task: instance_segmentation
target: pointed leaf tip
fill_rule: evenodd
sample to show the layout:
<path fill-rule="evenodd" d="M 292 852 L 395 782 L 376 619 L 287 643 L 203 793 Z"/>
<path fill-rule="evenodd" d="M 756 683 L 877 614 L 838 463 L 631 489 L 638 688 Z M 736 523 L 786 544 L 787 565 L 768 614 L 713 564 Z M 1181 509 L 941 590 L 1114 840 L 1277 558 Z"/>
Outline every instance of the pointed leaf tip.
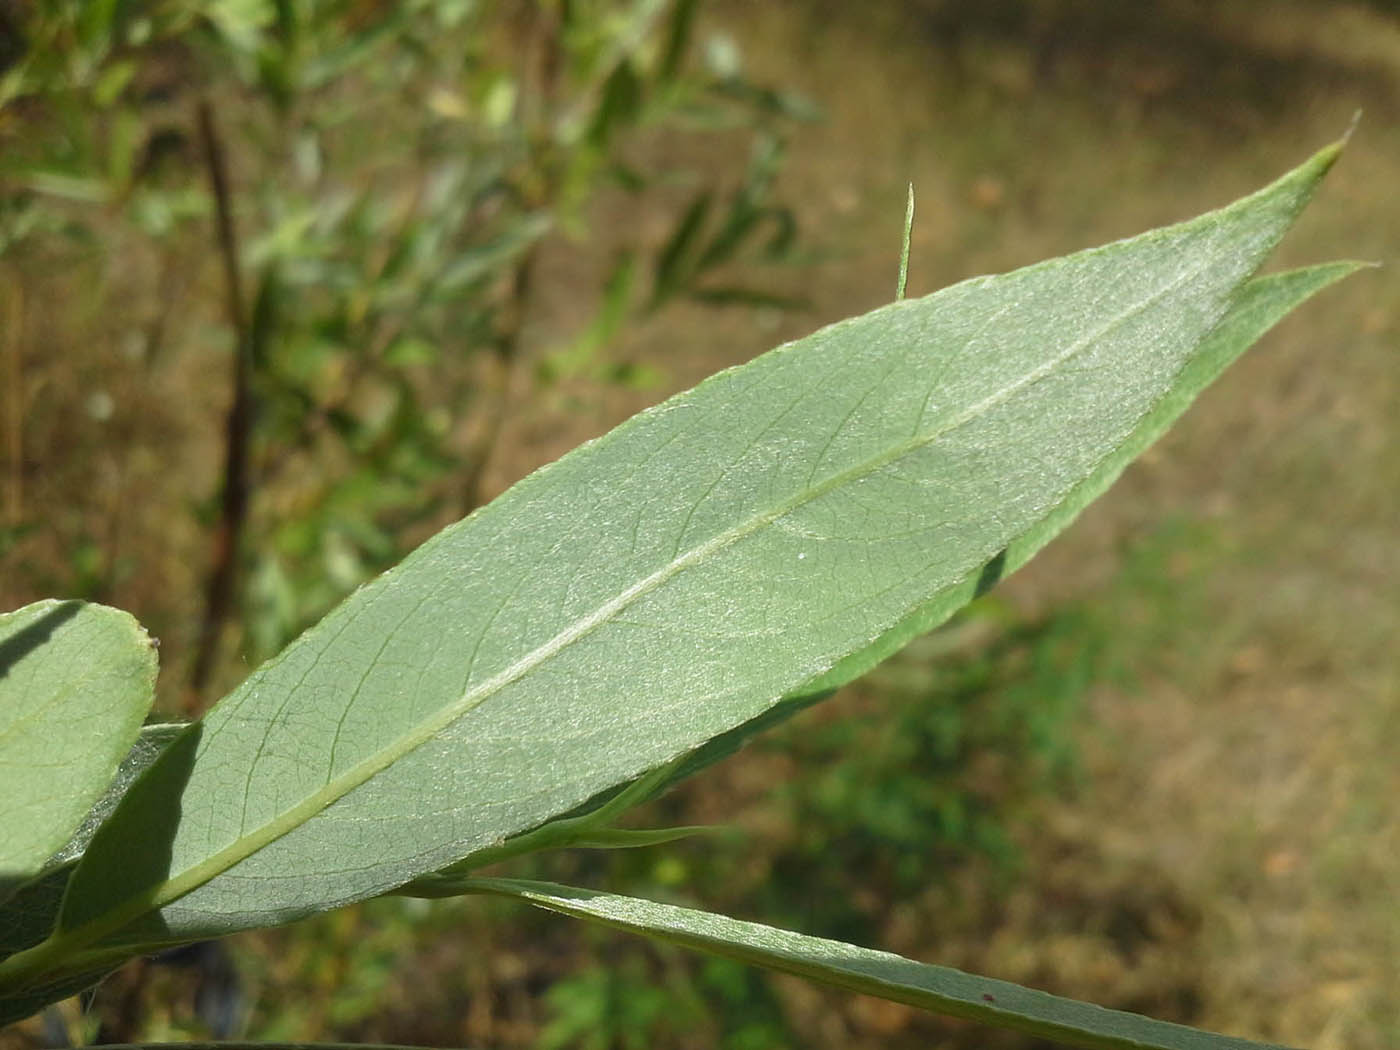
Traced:
<path fill-rule="evenodd" d="M 1357 128 L 1363 115 L 1363 110 L 1359 107 L 1354 113 L 1346 131 L 1336 145 L 1344 147 L 1350 140 Z"/>

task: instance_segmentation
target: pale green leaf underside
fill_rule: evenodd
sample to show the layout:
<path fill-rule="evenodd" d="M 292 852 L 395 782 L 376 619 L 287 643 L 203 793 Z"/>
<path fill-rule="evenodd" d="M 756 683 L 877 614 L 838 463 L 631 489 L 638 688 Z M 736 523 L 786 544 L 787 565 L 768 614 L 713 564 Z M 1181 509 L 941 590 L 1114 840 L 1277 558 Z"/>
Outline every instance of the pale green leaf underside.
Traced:
<path fill-rule="evenodd" d="M 463 880 L 459 890 L 513 897 L 556 912 L 596 922 L 699 951 L 799 976 L 823 984 L 903 1003 L 950 1016 L 1028 1033 L 1074 1046 L 1103 1050 L 1259 1050 L 1271 1046 L 1109 1009 L 945 967 L 921 963 L 895 955 L 701 911 L 639 899 L 543 883 L 485 878 Z"/>
<path fill-rule="evenodd" d="M 60 937 L 10 974 L 125 929 L 120 939 L 180 939 L 277 922 L 378 893 L 533 827 L 744 722 L 950 599 L 964 600 L 991 559 L 1045 527 L 1163 400 L 1335 157 L 1334 147 L 1255 196 L 1191 222 L 1007 275 L 978 279 L 840 323 L 702 383 L 536 473 L 363 589 L 252 676 L 164 755 L 95 838 L 68 891 Z"/>
<path fill-rule="evenodd" d="M 99 605 L 49 599 L 0 616 L 0 900 L 39 869 L 71 837 L 89 809 L 102 794 L 137 735 L 153 697 L 157 661 L 149 637 L 131 615 Z"/>
<path fill-rule="evenodd" d="M 1334 262 L 1252 279 L 1242 288 L 1227 315 L 1205 341 L 1168 394 L 1139 424 L 1133 433 L 1063 500 L 1053 513 L 1010 545 L 1004 557 L 992 563 L 998 575 L 1005 575 L 1021 565 L 1068 524 L 1085 507 L 1106 490 L 1130 462 L 1162 435 L 1203 389 L 1260 336 L 1312 295 L 1368 264 L 1352 262 Z M 852 655 L 793 696 L 749 722 L 707 742 L 685 761 L 676 764 L 673 775 L 655 786 L 657 792 L 731 754 L 755 734 L 800 711 L 871 668 L 914 637 L 933 628 L 994 579 L 967 580 L 962 587 L 944 592 L 867 648 Z"/>

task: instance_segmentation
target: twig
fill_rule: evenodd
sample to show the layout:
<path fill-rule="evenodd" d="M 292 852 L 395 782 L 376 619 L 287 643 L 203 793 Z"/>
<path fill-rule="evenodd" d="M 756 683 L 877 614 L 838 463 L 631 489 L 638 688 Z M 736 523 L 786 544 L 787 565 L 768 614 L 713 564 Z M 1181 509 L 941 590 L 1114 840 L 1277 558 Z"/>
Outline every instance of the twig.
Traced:
<path fill-rule="evenodd" d="M 237 581 L 238 556 L 249 503 L 248 449 L 251 424 L 251 339 L 239 265 L 225 155 L 209 101 L 203 99 L 198 106 L 199 132 L 216 207 L 216 235 L 224 272 L 228 314 L 236 339 L 232 377 L 232 401 L 225 423 L 225 453 L 219 516 L 215 529 L 203 618 L 183 705 L 187 715 L 197 714 L 215 665 L 223 630 L 232 613 Z"/>
<path fill-rule="evenodd" d="M 526 250 L 516 263 L 492 342 L 494 373 L 492 388 L 484 399 L 486 416 L 477 441 L 473 445 L 461 491 L 460 512 L 466 515 L 484 502 L 483 480 L 509 414 L 509 401 L 514 373 L 518 363 L 520 342 L 532 297 L 534 271 L 539 252 L 538 240 Z M 558 84 L 563 57 L 558 22 L 546 24 L 545 16 L 537 11 L 526 40 L 526 50 L 538 46 L 537 69 L 533 93 L 527 91 L 521 102 L 521 112 L 543 168 L 542 185 L 524 199 L 528 208 L 554 204 L 562 179 L 548 147 L 555 126 Z"/>
<path fill-rule="evenodd" d="M 3 282 L 6 290 L 6 316 L 3 339 L 5 359 L 7 476 L 6 481 L 6 523 L 13 527 L 19 526 L 23 513 L 23 364 L 23 339 L 24 307 L 23 290 L 17 278 L 13 277 Z"/>

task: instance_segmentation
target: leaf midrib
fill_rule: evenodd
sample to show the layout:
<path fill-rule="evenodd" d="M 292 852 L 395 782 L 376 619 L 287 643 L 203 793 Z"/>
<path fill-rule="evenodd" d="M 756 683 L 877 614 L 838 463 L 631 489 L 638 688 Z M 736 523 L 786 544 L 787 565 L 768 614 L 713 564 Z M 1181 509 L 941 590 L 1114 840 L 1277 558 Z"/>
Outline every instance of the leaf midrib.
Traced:
<path fill-rule="evenodd" d="M 1122 324 L 1141 313 L 1203 271 L 1214 261 L 1208 245 L 1204 262 L 1183 272 L 1158 290 L 1123 311 L 1063 352 L 922 435 L 909 439 L 837 473 L 684 552 L 475 687 L 386 746 L 364 758 L 305 799 L 186 870 L 131 897 L 128 902 L 60 935 L 65 944 L 87 945 L 143 915 L 174 902 L 301 825 L 487 701 L 493 695 L 609 621 L 611 617 L 705 557 L 722 550 L 828 492 L 862 478 L 946 436 L 1046 378 Z"/>

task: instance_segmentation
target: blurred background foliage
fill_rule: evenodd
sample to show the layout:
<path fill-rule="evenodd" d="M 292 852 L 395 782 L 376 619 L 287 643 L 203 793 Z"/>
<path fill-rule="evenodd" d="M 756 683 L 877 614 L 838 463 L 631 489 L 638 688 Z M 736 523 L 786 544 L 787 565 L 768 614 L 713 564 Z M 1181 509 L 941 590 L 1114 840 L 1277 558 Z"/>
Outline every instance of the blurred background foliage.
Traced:
<path fill-rule="evenodd" d="M 220 661 L 219 639 L 236 620 L 244 657 L 265 659 L 352 588 L 391 564 L 436 526 L 472 510 L 512 397 L 584 372 L 615 384 L 646 385 L 654 371 L 599 355 L 630 316 L 687 296 L 715 303 L 770 300 L 759 287 L 714 281 L 715 273 L 742 256 L 784 259 L 796 233 L 792 214 L 768 200 L 788 127 L 809 105 L 745 81 L 734 45 L 718 39 L 697 61 L 691 53 L 694 0 L 557 4 L 332 0 L 195 0 L 167 3 L 75 0 L 15 9 L 14 55 L 0 91 L 6 114 L 2 245 L 11 268 L 83 267 L 105 295 L 105 275 L 119 269 L 155 309 L 142 327 L 105 336 L 148 373 L 178 355 L 198 356 L 207 385 L 226 375 L 223 473 L 217 493 L 193 510 L 196 527 L 213 531 L 215 546 L 183 707 L 196 710 Z M 625 237 L 597 288 L 594 317 L 573 340 L 535 362 L 524 391 L 513 389 L 539 246 L 551 237 L 586 239 L 589 203 L 604 187 L 616 187 L 639 209 L 659 182 L 696 184 L 648 270 Z M 628 157 L 627 138 L 668 125 L 690 135 L 736 132 L 727 184 Z M 88 549 L 78 588 L 100 600 L 136 565 L 117 565 L 96 537 L 68 537 L 69 549 Z M 223 316 L 204 301 L 197 329 L 181 323 L 201 276 L 222 279 Z M 95 388 L 85 405 L 90 416 L 116 411 L 112 394 Z M 196 265 L 195 258 L 220 259 L 222 270 Z"/>
<path fill-rule="evenodd" d="M 1280 253 L 1284 263 L 1393 256 L 1400 219 L 1400 18 L 1388 0 L 1168 0 L 1147 6 L 1095 0 L 404 0 L 0 0 L 0 601 L 79 595 L 131 609 L 162 639 L 162 708 L 194 713 L 366 578 L 515 479 L 677 388 L 892 296 L 906 183 L 917 183 L 910 295 L 1182 219 L 1256 187 L 1367 114 L 1321 199 Z M 1400 1043 L 1400 815 L 1400 654 L 1399 288 L 1385 272 L 1355 279 L 1280 328 L 1065 537 L 1013 579 L 867 678 L 646 807 L 637 825 L 711 824 L 718 830 L 662 848 L 531 855 L 509 870 L 700 905 L 1018 980 L 1123 1008 L 1318 1050 L 1377 1050 Z M 77 1042 L 228 1036 L 543 1048 L 1024 1047 L 1027 1042 L 691 956 L 498 903 L 379 900 L 304 923 L 132 964 L 84 1000 L 0 1035 L 4 1050 Z"/>

